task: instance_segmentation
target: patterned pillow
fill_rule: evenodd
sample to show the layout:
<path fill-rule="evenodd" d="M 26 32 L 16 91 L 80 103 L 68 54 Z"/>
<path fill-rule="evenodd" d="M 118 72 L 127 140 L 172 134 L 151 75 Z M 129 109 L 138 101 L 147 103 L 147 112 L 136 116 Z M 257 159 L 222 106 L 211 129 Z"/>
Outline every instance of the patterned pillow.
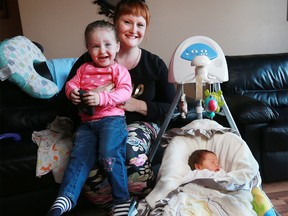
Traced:
<path fill-rule="evenodd" d="M 2 82 L 7 79 L 15 84 L 25 92 L 31 96 L 37 98 L 45 99 L 50 98 L 55 95 L 58 91 L 57 85 L 53 82 L 41 76 L 36 72 L 34 68 L 33 63 L 37 61 L 46 61 L 46 59 L 39 48 L 28 39 L 23 36 L 16 36 L 16 37 L 2 41 L 0 45 L 0 78 Z"/>

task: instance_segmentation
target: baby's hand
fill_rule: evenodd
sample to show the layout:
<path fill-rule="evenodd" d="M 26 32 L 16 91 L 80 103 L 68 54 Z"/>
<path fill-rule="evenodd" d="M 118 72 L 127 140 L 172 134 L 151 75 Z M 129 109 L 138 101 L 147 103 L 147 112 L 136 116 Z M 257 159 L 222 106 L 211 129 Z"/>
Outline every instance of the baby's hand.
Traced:
<path fill-rule="evenodd" d="M 70 99 L 74 105 L 76 105 L 80 103 L 81 101 L 80 95 L 78 91 L 79 91 L 79 89 L 75 89 L 71 91 L 70 95 Z"/>

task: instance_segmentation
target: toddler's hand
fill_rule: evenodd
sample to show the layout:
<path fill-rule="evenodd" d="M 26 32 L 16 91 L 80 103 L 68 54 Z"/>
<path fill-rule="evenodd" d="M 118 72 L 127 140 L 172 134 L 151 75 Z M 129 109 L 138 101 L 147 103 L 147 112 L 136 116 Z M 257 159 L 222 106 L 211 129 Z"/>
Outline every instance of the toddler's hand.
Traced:
<path fill-rule="evenodd" d="M 84 103 L 90 106 L 98 106 L 99 104 L 99 95 L 98 93 L 93 91 L 88 91 L 90 92 L 86 92 L 84 95 L 84 98 L 83 99 Z"/>
<path fill-rule="evenodd" d="M 78 91 L 80 90 L 78 89 L 73 89 L 75 90 L 71 91 L 70 95 L 70 99 L 74 105 L 76 105 L 80 103 L 81 102 L 80 95 Z"/>

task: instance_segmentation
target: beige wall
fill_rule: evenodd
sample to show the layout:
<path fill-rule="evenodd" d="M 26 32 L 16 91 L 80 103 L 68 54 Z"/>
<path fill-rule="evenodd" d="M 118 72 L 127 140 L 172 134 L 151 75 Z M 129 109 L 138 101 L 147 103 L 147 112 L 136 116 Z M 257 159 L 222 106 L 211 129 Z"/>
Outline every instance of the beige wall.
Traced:
<path fill-rule="evenodd" d="M 179 0 L 175 1 L 169 0 L 146 0 L 152 15 L 152 23 L 148 37 L 142 46 L 147 49 L 161 56 L 168 65 L 172 54 L 180 42 L 189 37 L 199 35 L 203 35 L 211 38 L 217 42 L 221 47 L 226 55 L 231 55 L 265 53 L 288 52 L 288 41 L 287 0 Z M 44 45 L 45 49 L 44 53 L 48 59 L 52 58 L 77 57 L 84 51 L 83 34 L 84 29 L 89 22 L 98 19 L 107 18 L 97 13 L 99 8 L 98 5 L 94 5 L 91 0 L 18 0 L 23 31 L 23 35 Z"/>

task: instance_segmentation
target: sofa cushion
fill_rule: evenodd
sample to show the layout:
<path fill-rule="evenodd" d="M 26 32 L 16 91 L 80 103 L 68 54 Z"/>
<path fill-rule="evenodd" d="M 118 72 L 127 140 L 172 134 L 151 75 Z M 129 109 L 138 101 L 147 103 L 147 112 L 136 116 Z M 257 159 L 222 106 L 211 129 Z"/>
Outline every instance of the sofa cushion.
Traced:
<path fill-rule="evenodd" d="M 262 163 L 263 171 L 262 175 L 264 183 L 265 182 L 286 181 L 287 181 L 288 178 L 287 165 L 288 151 L 278 151 L 276 152 L 263 152 L 262 158 Z"/>
<path fill-rule="evenodd" d="M 267 103 L 256 99 L 244 96 L 238 95 L 231 95 L 229 94 L 224 96 L 228 105 L 231 109 L 232 114 L 237 122 L 238 122 L 244 125 L 250 124 L 261 123 L 268 123 L 277 119 L 278 119 L 279 115 L 279 114 L 276 109 L 275 109 Z"/>
<path fill-rule="evenodd" d="M 288 84 L 287 80 L 288 74 L 288 53 L 284 53 L 280 54 L 253 55 L 241 56 L 226 56 L 228 66 L 229 74 L 229 82 L 223 83 L 222 88 L 223 92 L 235 94 L 248 96 L 265 102 L 274 107 L 282 107 L 288 105 Z"/>
<path fill-rule="evenodd" d="M 288 137 L 288 126 L 287 124 L 285 125 L 273 125 L 263 129 L 263 150 L 267 152 L 286 151 L 288 151 L 288 141 L 287 143 Z"/>
<path fill-rule="evenodd" d="M 278 108 L 277 111 L 280 115 L 280 117 L 276 120 L 272 121 L 268 126 L 262 129 L 262 131 L 263 137 L 262 135 L 263 143 L 263 150 L 266 152 L 279 152 L 284 151 L 288 152 L 288 141 L 287 143 L 288 137 L 288 109 L 282 108 Z"/>
<path fill-rule="evenodd" d="M 78 119 L 78 115 L 75 107 L 66 97 L 64 93 L 48 100 L 39 99 L 31 97 L 24 92 L 20 90 L 17 86 L 7 80 L 0 83 L 0 90 L 1 94 L 0 101 L 0 133 L 24 132 L 25 131 L 31 134 L 35 130 L 42 130 L 46 128 L 47 124 L 51 122 L 55 119 L 57 115 L 62 116 L 70 117 L 72 119 Z"/>
<path fill-rule="evenodd" d="M 36 170 L 37 148 L 38 148 L 36 144 L 32 142 L 31 138 L 25 134 L 21 134 L 21 141 L 17 142 L 11 139 L 1 140 L 0 146 L 1 168 L 0 166 L 1 185 L 5 185 L 5 187 L 1 187 L 1 197 L 7 197 L 11 196 L 18 195 L 29 192 L 36 191 L 41 189 L 48 188 L 55 185 L 55 182 L 52 175 L 48 175 L 40 179 L 36 177 Z"/>

